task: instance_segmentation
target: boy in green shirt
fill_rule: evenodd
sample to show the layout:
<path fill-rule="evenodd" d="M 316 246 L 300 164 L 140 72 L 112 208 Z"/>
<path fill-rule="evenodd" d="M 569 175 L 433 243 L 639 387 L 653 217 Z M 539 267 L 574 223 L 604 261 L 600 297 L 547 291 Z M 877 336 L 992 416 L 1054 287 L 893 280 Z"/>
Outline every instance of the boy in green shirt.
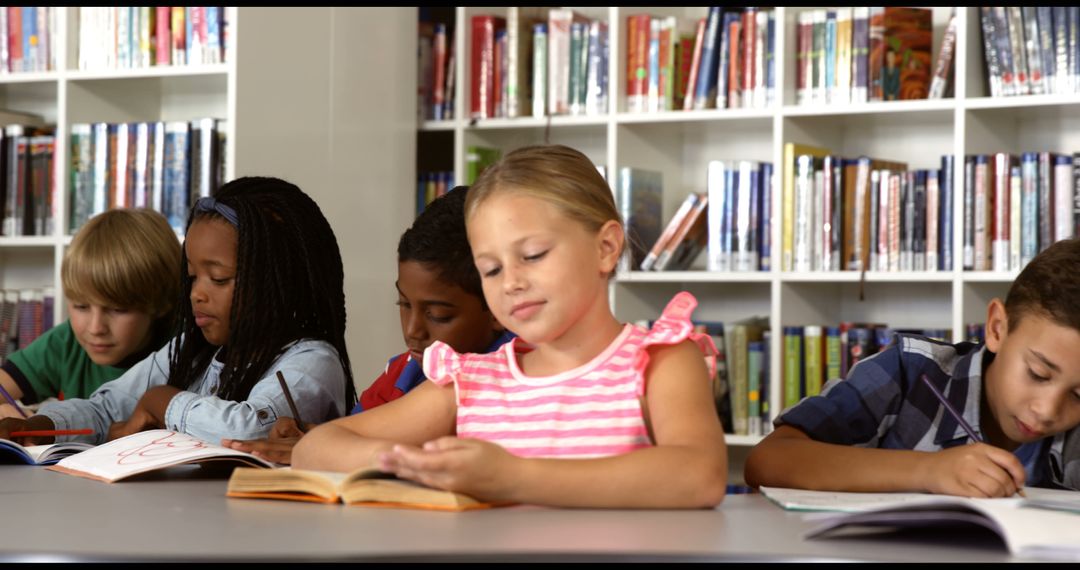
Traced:
<path fill-rule="evenodd" d="M 121 209 L 107 211 L 92 218 L 75 236 L 65 255 L 61 273 L 69 320 L 49 330 L 28 346 L 11 354 L 0 369 L 0 418 L 26 415 L 12 403 L 31 405 L 51 397 L 68 398 L 86 398 L 101 385 L 122 375 L 127 369 L 164 344 L 173 334 L 173 320 L 180 291 L 181 251 L 179 241 L 163 216 L 150 210 Z"/>

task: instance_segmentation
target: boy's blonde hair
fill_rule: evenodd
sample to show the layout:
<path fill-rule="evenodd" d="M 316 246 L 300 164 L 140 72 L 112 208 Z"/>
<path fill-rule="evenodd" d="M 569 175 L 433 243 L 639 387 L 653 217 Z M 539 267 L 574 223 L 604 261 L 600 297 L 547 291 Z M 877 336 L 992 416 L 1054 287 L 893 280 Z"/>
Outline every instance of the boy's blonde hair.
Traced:
<path fill-rule="evenodd" d="M 610 219 L 623 223 L 617 209 L 612 191 L 593 163 L 581 152 L 563 145 L 535 145 L 520 148 L 508 153 L 498 162 L 485 170 L 468 192 L 465 207 L 466 220 L 470 219 L 480 204 L 495 193 L 509 191 L 536 198 L 550 203 L 571 218 L 578 221 L 595 234 Z"/>
<path fill-rule="evenodd" d="M 94 216 L 77 232 L 64 256 L 61 272 L 64 295 L 70 300 L 144 312 L 156 319 L 172 317 L 180 294 L 181 280 L 181 250 L 178 238 L 162 215 L 147 209 L 114 209 Z"/>

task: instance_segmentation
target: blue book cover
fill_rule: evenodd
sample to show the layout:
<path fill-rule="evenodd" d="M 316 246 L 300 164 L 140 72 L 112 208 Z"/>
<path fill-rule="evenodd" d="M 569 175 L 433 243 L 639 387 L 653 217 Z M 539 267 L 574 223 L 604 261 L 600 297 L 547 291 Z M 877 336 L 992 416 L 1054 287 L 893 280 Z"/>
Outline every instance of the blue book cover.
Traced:
<path fill-rule="evenodd" d="M 1016 269 L 1021 269 L 1038 253 L 1039 237 L 1039 230 L 1038 167 L 1037 153 L 1032 152 L 1026 152 L 1022 154 L 1021 167 L 1022 177 L 1021 232 L 1021 267 Z"/>
<path fill-rule="evenodd" d="M 618 206 L 626 228 L 628 252 L 630 259 L 630 267 L 638 268 L 662 232 L 663 182 L 662 172 L 626 167 L 622 167 L 619 172 L 617 200 Z"/>
<path fill-rule="evenodd" d="M 760 213 L 760 234 L 759 238 L 760 248 L 760 257 L 759 270 L 764 271 L 771 271 L 771 231 L 773 188 L 773 163 L 760 163 L 760 198 L 761 204 L 759 209 Z"/>
<path fill-rule="evenodd" d="M 717 56 L 720 33 L 721 7 L 714 6 L 709 8 L 709 13 L 707 18 L 699 64 L 694 103 L 694 109 L 703 109 L 708 108 L 708 103 L 714 99 L 716 92 Z"/>

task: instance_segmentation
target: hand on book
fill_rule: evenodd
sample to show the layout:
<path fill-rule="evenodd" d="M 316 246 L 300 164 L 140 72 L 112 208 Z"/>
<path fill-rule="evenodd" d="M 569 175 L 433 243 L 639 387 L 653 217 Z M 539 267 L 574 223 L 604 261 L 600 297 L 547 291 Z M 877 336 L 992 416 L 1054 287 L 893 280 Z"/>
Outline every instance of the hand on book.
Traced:
<path fill-rule="evenodd" d="M 448 436 L 425 443 L 422 448 L 397 444 L 389 451 L 380 453 L 377 458 L 379 470 L 393 473 L 400 478 L 412 480 L 431 487 L 463 493 L 484 501 L 514 501 L 509 495 L 517 478 L 512 472 L 521 461 L 497 444 L 475 439 L 466 439 Z"/>
<path fill-rule="evenodd" d="M 925 488 L 934 493 L 974 497 L 1011 497 L 1024 485 L 1025 471 L 1017 457 L 1008 451 L 983 443 L 972 444 L 954 447 L 930 454 L 927 459 L 929 463 L 928 468 L 923 470 L 926 481 Z"/>
<path fill-rule="evenodd" d="M 0 419 L 0 439 L 6 439 L 17 443 L 24 446 L 52 444 L 56 438 L 52 436 L 24 436 L 12 438 L 11 433 L 19 431 L 44 430 L 51 430 L 55 429 L 55 425 L 51 419 L 45 416 L 35 415 L 27 419 L 21 418 L 6 418 Z"/>
<path fill-rule="evenodd" d="M 253 440 L 239 440 L 225 439 L 221 440 L 221 446 L 251 453 L 257 456 L 272 462 L 282 464 L 291 464 L 291 454 L 293 448 L 306 431 L 310 431 L 317 424 L 305 423 L 303 432 L 292 417 L 280 417 L 271 428 L 267 439 Z"/>
<path fill-rule="evenodd" d="M 140 432 L 164 427 L 141 405 L 137 405 L 132 414 L 127 420 L 113 423 L 110 427 L 108 432 L 107 441 L 110 441 Z"/>
<path fill-rule="evenodd" d="M 165 385 L 153 387 L 147 390 L 140 399 L 128 420 L 114 423 L 110 426 L 107 441 L 111 441 L 118 438 L 153 429 L 165 429 L 164 419 L 167 408 L 173 397 L 182 390 L 172 386 Z"/>

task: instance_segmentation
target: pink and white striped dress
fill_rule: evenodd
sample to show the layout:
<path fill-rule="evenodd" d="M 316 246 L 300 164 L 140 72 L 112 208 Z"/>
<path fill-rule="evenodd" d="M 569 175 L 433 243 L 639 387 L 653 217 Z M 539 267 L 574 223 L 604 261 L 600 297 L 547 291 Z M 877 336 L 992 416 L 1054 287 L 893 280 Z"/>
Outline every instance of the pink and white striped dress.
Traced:
<path fill-rule="evenodd" d="M 588 363 L 563 373 L 545 377 L 526 376 L 519 368 L 517 355 L 527 350 L 517 337 L 495 352 L 486 354 L 459 354 L 443 342 L 433 343 L 424 353 L 423 368 L 429 379 L 441 386 L 454 381 L 457 401 L 456 436 L 491 441 L 520 457 L 584 458 L 616 455 L 652 445 L 642 412 L 641 399 L 646 389 L 644 375 L 649 359 L 648 346 L 675 344 L 689 338 L 697 343 L 705 356 L 711 378 L 715 370 L 716 348 L 709 336 L 693 332 L 690 315 L 697 302 L 689 292 L 680 292 L 673 298 L 650 330 L 627 323 L 612 344 Z"/>

